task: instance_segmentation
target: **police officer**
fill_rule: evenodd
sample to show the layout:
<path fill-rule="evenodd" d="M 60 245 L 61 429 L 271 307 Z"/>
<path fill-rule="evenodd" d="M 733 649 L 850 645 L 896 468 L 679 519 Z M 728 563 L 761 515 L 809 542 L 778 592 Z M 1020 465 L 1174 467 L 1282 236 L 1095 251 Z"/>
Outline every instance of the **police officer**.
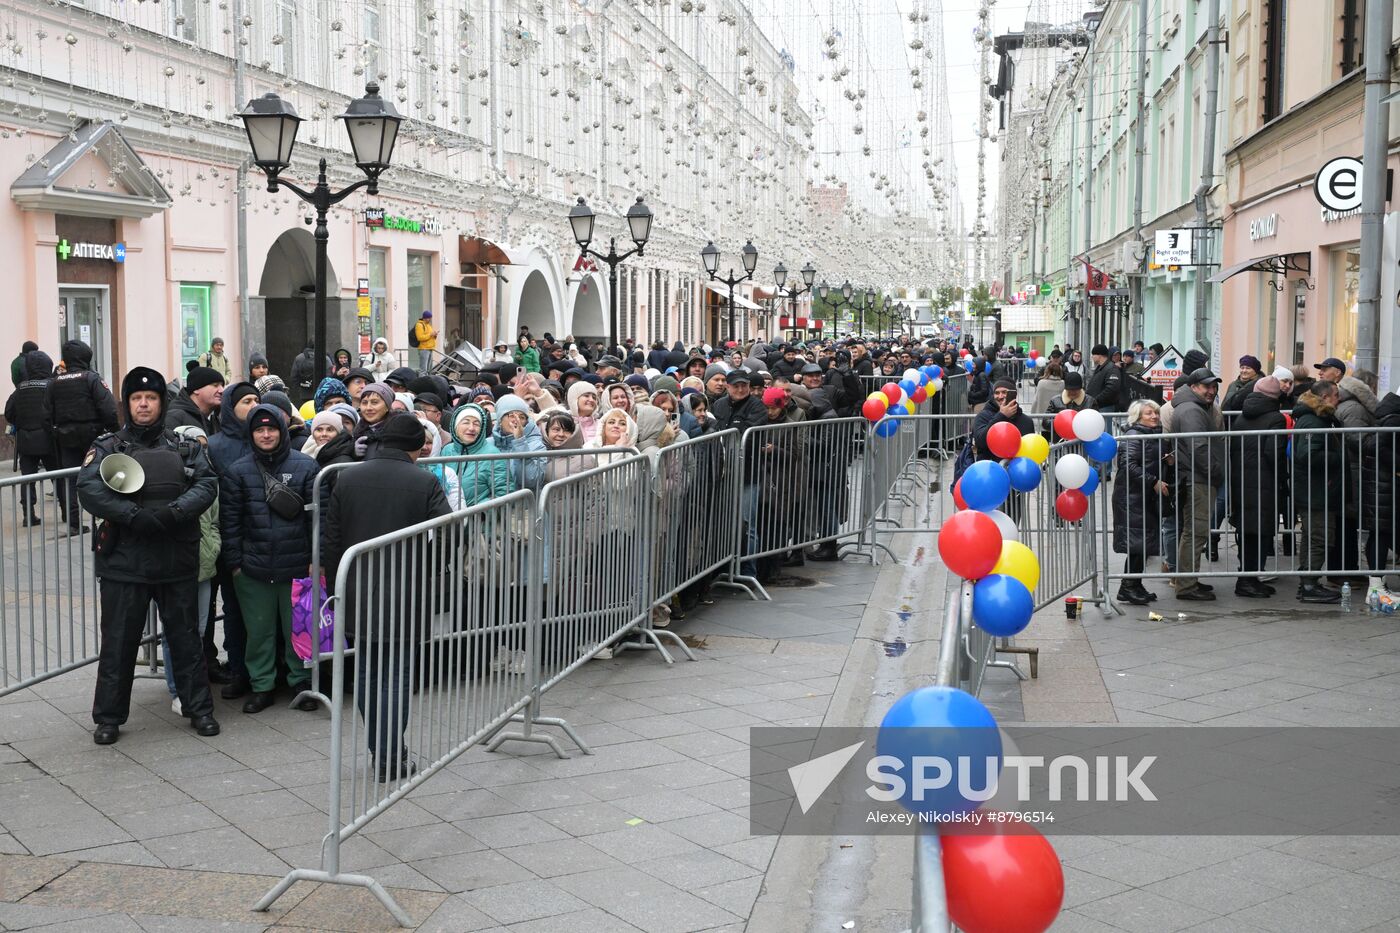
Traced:
<path fill-rule="evenodd" d="M 53 369 L 51 358 L 41 350 L 36 349 L 23 354 L 22 380 L 5 404 L 4 415 L 6 422 L 15 429 L 17 453 L 21 472 L 25 477 L 37 473 L 41 466 L 49 472 L 59 469 L 52 442 L 53 427 L 46 419 L 44 402 Z M 21 500 L 24 528 L 41 524 L 36 503 L 40 483 L 25 483 L 21 490 Z M 58 495 L 65 522 L 68 517 L 68 503 L 65 496 Z"/>
<path fill-rule="evenodd" d="M 128 373 L 121 386 L 125 428 L 98 438 L 86 455 L 76 484 L 81 505 L 104 523 L 97 536 L 96 571 L 100 581 L 101 643 L 93 708 L 96 744 L 114 744 L 128 715 L 136 659 L 150 603 L 154 600 L 166 634 L 181 708 L 200 736 L 219 734 L 197 626 L 197 605 L 200 532 L 199 518 L 217 497 L 218 481 L 201 444 L 181 440 L 165 428 L 166 381 L 157 371 L 139 366 Z M 134 458 L 144 471 L 144 484 L 128 495 L 107 487 L 99 472 L 104 457 L 120 453 Z"/>
<path fill-rule="evenodd" d="M 60 348 L 64 371 L 49 382 L 44 400 L 45 416 L 53 428 L 59 468 L 79 467 L 84 461 L 84 454 L 100 434 L 118 431 L 116 400 L 98 374 L 91 369 L 92 351 L 83 341 L 70 340 Z M 69 535 L 78 535 L 88 531 L 77 508 L 78 496 L 76 482 L 60 481 L 59 497 L 65 501 Z"/>

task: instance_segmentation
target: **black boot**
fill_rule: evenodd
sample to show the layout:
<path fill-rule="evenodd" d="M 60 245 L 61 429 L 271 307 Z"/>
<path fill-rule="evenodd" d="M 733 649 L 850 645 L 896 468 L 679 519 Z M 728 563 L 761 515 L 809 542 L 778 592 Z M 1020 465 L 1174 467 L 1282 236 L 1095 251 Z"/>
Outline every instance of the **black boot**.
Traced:
<path fill-rule="evenodd" d="M 1248 577 L 1242 577 L 1237 579 L 1234 592 L 1236 596 L 1244 598 L 1267 598 L 1272 595 L 1269 589 L 1265 587 L 1256 580 Z"/>
<path fill-rule="evenodd" d="M 809 560 L 820 562 L 830 562 L 839 561 L 840 557 L 839 552 L 839 546 L 834 540 L 821 544 L 807 555 Z"/>
<path fill-rule="evenodd" d="M 1335 604 L 1340 602 L 1341 596 L 1339 592 L 1322 586 L 1313 581 L 1309 583 L 1300 584 L 1297 594 L 1297 599 L 1302 602 L 1320 604 Z"/>
<path fill-rule="evenodd" d="M 795 549 L 788 552 L 781 564 L 783 568 L 804 566 L 805 562 L 804 553 L 802 549 Z"/>
<path fill-rule="evenodd" d="M 42 524 L 42 520 L 37 513 L 37 511 L 31 508 L 28 512 L 23 523 L 23 527 L 32 527 Z"/>
<path fill-rule="evenodd" d="M 1116 598 L 1121 602 L 1142 606 L 1147 605 L 1150 601 L 1146 596 L 1145 592 L 1140 591 L 1138 587 L 1133 586 L 1130 582 L 1126 582 L 1121 585 Z"/>
<path fill-rule="evenodd" d="M 235 675 L 229 683 L 221 689 L 220 694 L 221 698 L 230 700 L 239 698 L 249 693 L 251 689 L 250 683 L 246 675 Z"/>

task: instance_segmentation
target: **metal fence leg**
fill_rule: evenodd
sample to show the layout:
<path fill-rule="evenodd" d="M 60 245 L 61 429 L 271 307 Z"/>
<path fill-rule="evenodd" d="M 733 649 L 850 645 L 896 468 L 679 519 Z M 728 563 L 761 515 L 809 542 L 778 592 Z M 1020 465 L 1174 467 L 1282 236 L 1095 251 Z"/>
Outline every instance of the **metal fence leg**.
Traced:
<path fill-rule="evenodd" d="M 496 752 L 506 741 L 512 741 L 547 745 L 562 760 L 570 757 L 555 737 L 547 733 L 535 733 L 534 726 L 550 726 L 558 728 L 586 755 L 592 755 L 593 751 L 566 720 L 556 717 L 539 716 L 539 697 L 537 693 L 524 712 L 511 717 L 510 722 L 520 723 L 522 727 L 519 732 L 498 731 L 485 747 L 487 752 Z"/>
<path fill-rule="evenodd" d="M 390 913 L 401 927 L 411 928 L 416 925 L 412 918 L 394 899 L 380 883 L 368 876 L 351 874 L 333 874 L 322 870 L 295 869 L 283 878 L 254 905 L 253 911 L 265 911 L 296 882 L 303 880 L 324 883 L 363 887 L 369 890 Z"/>

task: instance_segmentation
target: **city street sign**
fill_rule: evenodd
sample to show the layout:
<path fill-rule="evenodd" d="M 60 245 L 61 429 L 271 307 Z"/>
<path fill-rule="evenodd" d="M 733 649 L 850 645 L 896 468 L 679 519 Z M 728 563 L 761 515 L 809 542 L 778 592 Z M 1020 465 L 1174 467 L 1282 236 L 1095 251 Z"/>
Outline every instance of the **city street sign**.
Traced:
<path fill-rule="evenodd" d="M 1052 287 L 1049 282 L 1044 282 L 1040 285 L 1039 294 L 1043 297 L 1049 297 L 1052 293 Z"/>
<path fill-rule="evenodd" d="M 1350 211 L 1362 207 L 1362 187 L 1361 183 L 1362 163 L 1358 157 L 1339 157 L 1328 161 L 1318 171 L 1314 180 L 1314 195 L 1323 208 L 1339 212 Z"/>
<path fill-rule="evenodd" d="M 1186 265 L 1192 263 L 1192 231 L 1187 229 L 1156 230 L 1154 240 L 1154 260 L 1156 264 L 1164 266 L 1177 265 Z"/>
<path fill-rule="evenodd" d="M 1164 402 L 1172 397 L 1174 382 L 1181 374 L 1183 363 L 1183 356 L 1174 346 L 1168 345 L 1157 360 L 1140 375 L 1141 380 L 1162 389 Z"/>

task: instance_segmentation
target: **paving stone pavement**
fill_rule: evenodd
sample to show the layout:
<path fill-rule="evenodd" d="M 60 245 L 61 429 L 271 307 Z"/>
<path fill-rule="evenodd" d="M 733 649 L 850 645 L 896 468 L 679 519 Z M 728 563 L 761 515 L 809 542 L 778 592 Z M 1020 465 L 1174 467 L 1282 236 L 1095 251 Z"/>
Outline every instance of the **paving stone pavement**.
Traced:
<path fill-rule="evenodd" d="M 472 750 L 343 846 L 343 868 L 370 874 L 388 887 L 425 931 L 785 931 L 907 929 L 912 844 L 907 838 L 797 839 L 750 836 L 746 810 L 747 729 L 758 724 L 871 723 L 903 689 L 931 680 L 946 583 L 929 536 L 902 536 L 892 542 L 899 559 L 875 570 L 859 558 L 790 572 L 808 582 L 778 589 L 767 605 L 724 590 L 675 629 L 688 637 L 701 660 L 669 667 L 643 652 L 589 665 L 547 695 L 544 712 L 569 719 L 598 754 L 560 761 L 541 748 L 512 745 L 504 755 Z M 115 747 L 90 742 L 91 670 L 81 670 L 0 700 L 0 930 L 147 931 L 390 930 L 389 915 L 362 889 L 298 884 L 266 914 L 251 913 L 249 904 L 290 867 L 315 867 L 326 822 L 326 718 L 276 707 L 252 718 L 221 702 L 222 736 L 200 739 L 170 712 L 162 682 L 138 680 L 132 719 Z M 1400 622 L 1301 606 L 1288 597 L 1260 603 L 1225 597 L 1215 604 L 1176 604 L 1159 583 L 1166 622 L 1147 622 L 1145 610 L 1068 622 L 1057 604 L 1039 614 L 1019 643 L 1041 648 L 1039 678 L 1021 682 L 1002 669 L 990 672 L 982 695 L 1001 721 L 1268 725 L 1391 724 L 1400 690 Z M 1065 868 L 1068 897 L 1056 931 L 1355 931 L 1400 929 L 1400 840 L 1387 837 L 1052 837 Z"/>

